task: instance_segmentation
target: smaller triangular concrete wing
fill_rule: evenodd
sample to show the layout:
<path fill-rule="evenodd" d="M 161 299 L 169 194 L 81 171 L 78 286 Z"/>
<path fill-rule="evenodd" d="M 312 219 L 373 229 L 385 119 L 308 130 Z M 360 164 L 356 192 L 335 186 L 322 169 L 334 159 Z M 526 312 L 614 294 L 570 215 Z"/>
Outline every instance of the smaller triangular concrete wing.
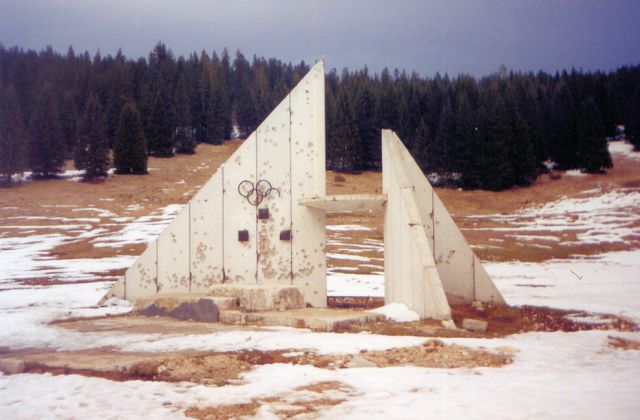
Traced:
<path fill-rule="evenodd" d="M 475 301 L 507 304 L 467 242 L 424 174 L 396 134 L 390 130 L 382 130 L 383 181 L 383 191 L 388 195 L 384 230 L 385 246 L 385 302 L 404 302 L 424 317 L 442 319 L 450 316 L 447 299 L 450 304 L 469 303 Z"/>

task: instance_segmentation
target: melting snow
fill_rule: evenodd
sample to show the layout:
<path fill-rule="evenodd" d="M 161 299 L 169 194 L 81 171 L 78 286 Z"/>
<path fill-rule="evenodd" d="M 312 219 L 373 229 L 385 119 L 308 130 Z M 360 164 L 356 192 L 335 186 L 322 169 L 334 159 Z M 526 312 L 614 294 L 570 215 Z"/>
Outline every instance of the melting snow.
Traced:
<path fill-rule="evenodd" d="M 359 225 L 328 225 L 327 224 L 326 229 L 330 231 L 372 231 L 376 229 L 370 227 Z"/>
<path fill-rule="evenodd" d="M 397 322 L 411 322 L 420 320 L 420 316 L 414 311 L 408 308 L 405 304 L 401 303 L 391 303 L 382 307 L 372 310 L 372 312 L 379 313 L 385 315 L 389 319 L 393 320 Z"/>

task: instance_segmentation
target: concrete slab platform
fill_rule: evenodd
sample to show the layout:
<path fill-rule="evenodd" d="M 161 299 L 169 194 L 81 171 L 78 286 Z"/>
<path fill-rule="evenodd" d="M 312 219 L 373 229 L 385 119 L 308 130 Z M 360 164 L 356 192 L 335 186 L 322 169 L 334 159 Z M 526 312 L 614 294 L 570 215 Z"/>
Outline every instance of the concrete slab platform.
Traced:
<path fill-rule="evenodd" d="M 351 325 L 364 325 L 369 322 L 382 321 L 386 319 L 384 315 L 366 311 L 343 310 L 312 308 L 303 308 L 285 311 L 271 311 L 251 313 L 247 313 L 245 317 L 247 325 L 272 326 L 285 326 L 299 328 L 307 328 L 326 332 L 339 330 L 340 328 L 347 327 Z"/>

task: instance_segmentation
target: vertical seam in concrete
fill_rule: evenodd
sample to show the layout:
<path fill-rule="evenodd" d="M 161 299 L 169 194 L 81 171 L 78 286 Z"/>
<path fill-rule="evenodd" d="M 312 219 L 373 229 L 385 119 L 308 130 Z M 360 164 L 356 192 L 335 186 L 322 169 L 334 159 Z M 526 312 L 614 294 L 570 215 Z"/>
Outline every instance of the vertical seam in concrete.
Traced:
<path fill-rule="evenodd" d="M 290 248 L 290 284 L 293 285 L 293 243 L 294 239 L 293 230 L 293 180 L 292 153 L 293 153 L 292 142 L 292 110 L 291 93 L 288 96 L 289 105 L 288 103 L 289 115 L 289 175 L 290 189 L 289 193 L 290 199 L 290 232 L 291 232 L 289 244 Z"/>
<path fill-rule="evenodd" d="M 434 264 L 435 262 L 437 267 L 436 256 L 436 223 L 435 202 L 435 194 L 433 188 L 431 188 L 432 202 L 431 201 L 432 209 L 432 218 L 433 240 L 433 251 L 432 249 L 433 254 Z"/>
<path fill-rule="evenodd" d="M 156 294 L 160 293 L 159 292 L 159 238 L 157 238 L 156 241 L 156 289 Z"/>
<path fill-rule="evenodd" d="M 225 191 L 224 170 L 224 164 L 221 168 L 221 190 L 222 188 L 221 195 L 221 206 L 222 228 L 222 275 L 222 283 L 226 283 L 225 255 L 225 246 L 224 248 L 225 240 L 225 230 L 224 213 L 225 215 L 224 208 Z"/>
<path fill-rule="evenodd" d="M 192 281 L 191 250 L 192 245 L 191 228 L 191 201 L 189 201 L 188 204 L 188 215 L 189 222 L 188 224 L 189 234 L 188 253 L 189 275 L 189 285 L 188 289 L 190 293 L 191 291 L 192 285 Z"/>
<path fill-rule="evenodd" d="M 475 263 L 475 256 L 472 251 L 472 269 L 473 289 L 473 300 L 475 301 L 477 300 L 476 295 L 476 282 Z"/>
<path fill-rule="evenodd" d="M 260 262 L 259 237 L 259 230 L 258 209 L 259 205 L 258 200 L 258 193 L 256 190 L 256 194 L 255 219 L 255 232 L 254 237 L 256 257 L 255 280 L 256 284 L 259 284 L 259 268 Z M 258 138 L 259 140 L 258 131 L 257 127 L 255 133 L 255 182 L 254 184 L 257 189 L 258 177 Z"/>

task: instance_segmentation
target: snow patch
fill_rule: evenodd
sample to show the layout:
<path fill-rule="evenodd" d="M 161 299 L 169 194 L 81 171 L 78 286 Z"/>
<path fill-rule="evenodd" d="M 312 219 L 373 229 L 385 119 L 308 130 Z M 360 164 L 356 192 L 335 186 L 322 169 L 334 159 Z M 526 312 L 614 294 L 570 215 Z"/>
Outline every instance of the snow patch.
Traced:
<path fill-rule="evenodd" d="M 330 231 L 374 231 L 375 229 L 370 227 L 359 225 L 351 224 L 353 225 L 328 225 L 327 224 L 326 229 Z"/>
<path fill-rule="evenodd" d="M 405 304 L 401 303 L 391 303 L 382 307 L 371 310 L 373 312 L 385 315 L 387 319 L 392 320 L 398 322 L 411 322 L 420 320 L 420 316 L 414 311 L 408 308 Z"/>

